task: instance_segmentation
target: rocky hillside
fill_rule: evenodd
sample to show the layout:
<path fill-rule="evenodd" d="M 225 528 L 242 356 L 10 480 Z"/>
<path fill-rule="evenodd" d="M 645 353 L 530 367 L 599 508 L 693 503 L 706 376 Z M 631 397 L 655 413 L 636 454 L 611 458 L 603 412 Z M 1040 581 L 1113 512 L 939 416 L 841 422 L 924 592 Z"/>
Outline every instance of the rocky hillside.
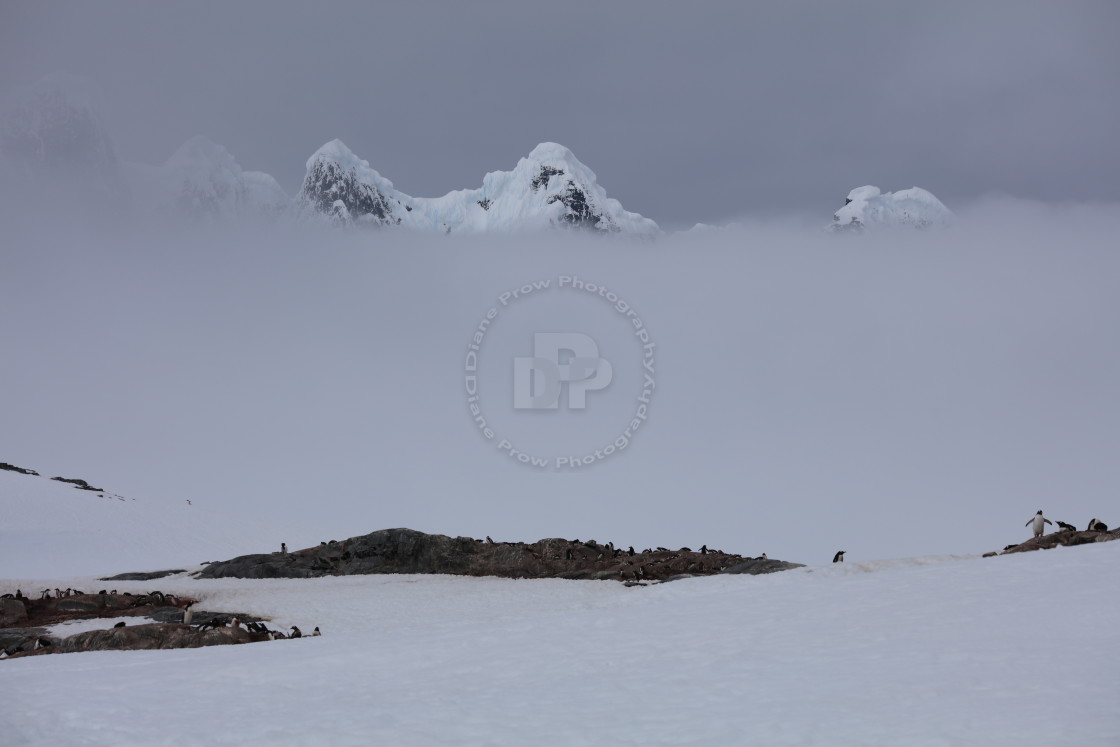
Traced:
<path fill-rule="evenodd" d="M 674 550 L 663 548 L 636 550 L 588 540 L 544 539 L 534 543 L 504 542 L 430 534 L 408 529 L 388 529 L 293 552 L 247 555 L 207 565 L 199 574 L 203 578 L 293 578 L 382 573 L 429 573 L 516 578 L 612 579 L 627 582 L 658 581 L 686 575 L 710 575 L 718 573 L 767 573 L 800 566 L 777 560 L 748 558 L 703 547 L 696 550 L 687 547 Z"/>

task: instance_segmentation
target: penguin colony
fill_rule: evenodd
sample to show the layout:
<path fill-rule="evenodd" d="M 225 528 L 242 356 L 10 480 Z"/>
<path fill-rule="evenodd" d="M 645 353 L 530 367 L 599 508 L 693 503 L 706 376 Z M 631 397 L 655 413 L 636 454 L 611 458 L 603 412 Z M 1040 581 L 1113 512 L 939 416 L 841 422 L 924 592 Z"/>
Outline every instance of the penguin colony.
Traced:
<path fill-rule="evenodd" d="M 114 596 L 119 598 L 112 600 L 102 599 L 109 604 L 101 609 L 112 609 L 127 610 L 145 607 L 165 608 L 171 606 L 182 608 L 182 623 L 198 633 L 221 628 L 242 629 L 272 640 L 322 636 L 320 629 L 317 625 L 311 634 L 303 634 L 297 626 L 292 626 L 287 633 L 269 629 L 264 622 L 245 622 L 236 616 L 206 613 L 200 614 L 208 619 L 198 624 L 192 624 L 194 600 L 183 600 L 172 594 L 166 594 L 158 590 L 142 594 L 102 589 L 95 595 L 72 589 L 43 589 L 38 600 L 31 600 L 18 588 L 15 593 L 2 594 L 0 598 L 8 598 L 23 601 L 31 614 L 46 614 L 50 620 L 56 620 L 60 610 L 49 604 L 51 600 L 85 595 L 90 598 Z M 58 646 L 59 640 L 43 636 L 33 640 L 29 638 L 8 649 L 0 649 L 0 659 L 20 654 Z M 113 624 L 112 629 L 121 629 L 131 625 L 123 620 Z M 143 621 L 140 625 L 158 625 L 162 624 Z M 137 609 L 137 613 L 143 614 L 148 611 Z M 232 640 L 228 642 L 247 642 Z"/>
<path fill-rule="evenodd" d="M 1039 537 L 1044 534 L 1046 525 L 1052 525 L 1055 523 L 1044 517 L 1042 510 L 1040 508 L 1032 518 L 1028 520 L 1024 526 L 1032 526 L 1033 537 Z M 1108 532 L 1109 528 L 1107 524 L 1096 518 L 1094 518 L 1089 521 L 1085 531 L 1104 532 Z M 1059 531 L 1077 531 L 1075 526 L 1063 521 L 1058 521 L 1057 524 Z"/>

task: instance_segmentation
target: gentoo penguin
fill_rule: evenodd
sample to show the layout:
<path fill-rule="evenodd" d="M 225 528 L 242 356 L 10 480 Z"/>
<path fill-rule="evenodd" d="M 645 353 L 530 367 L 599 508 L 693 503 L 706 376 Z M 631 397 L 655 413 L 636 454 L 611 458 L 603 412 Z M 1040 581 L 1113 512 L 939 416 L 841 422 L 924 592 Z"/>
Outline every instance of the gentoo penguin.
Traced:
<path fill-rule="evenodd" d="M 1043 517 L 1043 511 L 1039 510 L 1034 517 L 1027 522 L 1024 526 L 1033 525 L 1033 536 L 1036 537 L 1042 536 L 1044 532 L 1044 524 L 1053 524 L 1051 521 Z"/>
<path fill-rule="evenodd" d="M 190 625 L 193 618 L 193 611 L 191 607 L 195 602 L 192 601 L 187 604 L 184 609 L 182 622 L 185 624 Z"/>
<path fill-rule="evenodd" d="M 240 618 L 234 617 L 231 622 L 230 627 L 235 629 L 240 628 L 241 624 Z"/>
<path fill-rule="evenodd" d="M 316 626 L 311 634 L 311 636 L 321 636 L 321 634 L 320 630 L 318 626 Z"/>
<path fill-rule="evenodd" d="M 629 546 L 628 551 L 628 555 L 632 557 L 636 554 L 633 546 Z"/>
<path fill-rule="evenodd" d="M 300 630 L 297 626 L 291 626 L 291 632 L 288 637 L 291 638 L 301 638 L 302 634 Z"/>
<path fill-rule="evenodd" d="M 708 549 L 706 545 L 707 544 L 703 544 L 700 549 L 700 553 L 701 555 L 705 555 L 708 553 Z"/>
<path fill-rule="evenodd" d="M 121 628 L 126 627 L 126 625 L 125 621 L 121 621 L 112 626 L 115 628 Z"/>
<path fill-rule="evenodd" d="M 286 543 L 282 542 L 282 547 L 281 551 L 282 555 L 287 555 L 287 548 Z"/>
<path fill-rule="evenodd" d="M 835 554 L 832 562 L 837 563 L 844 562 L 844 556 L 846 551 L 841 550 Z"/>
<path fill-rule="evenodd" d="M 486 536 L 486 543 L 489 544 L 494 544 L 494 542 L 490 536 Z"/>
<path fill-rule="evenodd" d="M 1057 524 L 1062 531 L 1076 531 L 1075 526 L 1062 521 L 1056 521 Z"/>
<path fill-rule="evenodd" d="M 767 554 L 764 552 L 754 560 L 764 560 L 762 561 L 768 560 Z M 843 553 L 842 552 L 837 555 L 842 555 Z"/>
<path fill-rule="evenodd" d="M 1098 519 L 1094 518 L 1090 522 L 1087 530 L 1090 531 L 1103 532 L 1107 532 L 1108 528 L 1106 524 Z"/>

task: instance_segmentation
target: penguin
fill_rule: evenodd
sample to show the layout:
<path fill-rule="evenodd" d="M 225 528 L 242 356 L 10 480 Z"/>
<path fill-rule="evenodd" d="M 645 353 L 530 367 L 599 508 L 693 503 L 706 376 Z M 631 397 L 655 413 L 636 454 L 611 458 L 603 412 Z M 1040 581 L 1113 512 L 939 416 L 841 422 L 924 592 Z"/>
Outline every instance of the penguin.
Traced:
<path fill-rule="evenodd" d="M 192 601 L 185 606 L 183 613 L 183 624 L 190 625 L 192 621 L 193 617 L 193 610 L 189 608 L 195 603 Z"/>
<path fill-rule="evenodd" d="M 841 550 L 835 554 L 832 563 L 839 563 L 844 562 L 844 556 L 846 551 Z"/>
<path fill-rule="evenodd" d="M 125 621 L 121 621 L 112 626 L 115 628 L 122 628 L 126 627 L 126 625 Z"/>
<path fill-rule="evenodd" d="M 632 557 L 636 554 L 633 546 L 629 546 L 628 551 L 628 555 Z"/>
<path fill-rule="evenodd" d="M 316 626 L 313 631 L 310 635 L 314 637 L 318 636 L 322 636 L 320 630 L 318 626 Z"/>
<path fill-rule="evenodd" d="M 1039 510 L 1024 526 L 1033 525 L 1033 536 L 1038 537 L 1042 536 L 1044 532 L 1044 524 L 1054 524 L 1051 521 L 1043 517 L 1043 511 Z"/>
<path fill-rule="evenodd" d="M 17 588 L 17 590 L 15 596 L 16 599 L 22 600 L 25 598 L 24 597 L 21 590 Z"/>
<path fill-rule="evenodd" d="M 565 556 L 567 560 L 572 560 L 573 556 L 572 550 L 569 547 L 565 552 Z"/>
<path fill-rule="evenodd" d="M 768 560 L 767 554 L 764 552 L 754 560 L 761 560 L 763 561 Z M 841 557 L 843 555 L 843 551 L 837 554 Z M 839 559 L 842 561 L 842 557 Z M 836 562 L 835 560 L 834 558 L 834 562 Z"/>
<path fill-rule="evenodd" d="M 1062 531 L 1076 531 L 1075 526 L 1062 521 L 1057 521 L 1056 523 Z"/>
<path fill-rule="evenodd" d="M 281 554 L 283 555 L 287 555 L 288 554 L 287 547 L 285 542 L 282 542 L 281 550 Z"/>
<path fill-rule="evenodd" d="M 1003 552 L 1005 552 L 1013 548 L 1018 547 L 1018 544 L 1009 544 L 1003 548 Z"/>
<path fill-rule="evenodd" d="M 1106 524 L 1098 519 L 1093 518 L 1089 523 L 1087 531 L 1106 532 L 1109 530 Z"/>
<path fill-rule="evenodd" d="M 490 536 L 486 536 L 486 543 L 489 544 L 494 544 L 494 542 Z"/>
<path fill-rule="evenodd" d="M 708 553 L 708 549 L 706 545 L 707 544 L 703 544 L 700 549 L 700 553 L 701 555 L 705 555 Z"/>
<path fill-rule="evenodd" d="M 291 632 L 288 637 L 293 639 L 302 637 L 302 634 L 300 630 L 297 626 L 291 626 Z"/>
<path fill-rule="evenodd" d="M 234 617 L 230 623 L 230 627 L 236 629 L 240 628 L 241 624 L 240 618 Z"/>

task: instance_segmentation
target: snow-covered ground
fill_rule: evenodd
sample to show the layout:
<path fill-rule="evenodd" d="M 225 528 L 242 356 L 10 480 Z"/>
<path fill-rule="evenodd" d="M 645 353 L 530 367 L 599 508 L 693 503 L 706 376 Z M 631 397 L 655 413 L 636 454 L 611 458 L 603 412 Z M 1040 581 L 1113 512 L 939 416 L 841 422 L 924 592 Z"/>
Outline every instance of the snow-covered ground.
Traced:
<path fill-rule="evenodd" d="M 1120 643 L 1115 590 L 1120 579 L 1119 542 L 996 558 L 942 557 L 812 567 L 762 577 L 713 577 L 635 589 L 611 582 L 488 579 L 439 576 L 375 576 L 293 580 L 196 580 L 183 575 L 152 582 L 115 582 L 120 590 L 153 590 L 199 596 L 202 608 L 249 612 L 271 618 L 273 627 L 322 628 L 322 638 L 190 650 L 86 653 L 35 657 L 0 663 L 1 732 L 7 745 L 351 744 L 438 745 L 614 744 L 719 745 L 1117 745 L 1120 741 L 1120 677 L 1112 654 Z M 51 586 L 89 587 L 90 579 L 55 579 Z M 9 591 L 24 581 L 4 580 L 0 590 Z"/>
<path fill-rule="evenodd" d="M 278 551 L 280 542 L 287 541 L 293 549 L 318 543 L 317 534 L 306 526 L 283 532 L 268 515 L 247 517 L 226 514 L 198 504 L 205 500 L 173 502 L 147 497 L 124 496 L 113 493 L 108 485 L 96 485 L 107 490 L 96 492 L 78 489 L 72 484 L 50 480 L 48 475 L 35 476 L 0 470 L 0 578 L 58 577 L 74 575 L 101 576 L 126 572 L 183 568 L 248 553 Z M 44 587 L 55 588 L 58 584 L 44 581 L 43 585 L 22 591 L 35 595 Z M 64 584 L 87 591 L 91 585 Z"/>

